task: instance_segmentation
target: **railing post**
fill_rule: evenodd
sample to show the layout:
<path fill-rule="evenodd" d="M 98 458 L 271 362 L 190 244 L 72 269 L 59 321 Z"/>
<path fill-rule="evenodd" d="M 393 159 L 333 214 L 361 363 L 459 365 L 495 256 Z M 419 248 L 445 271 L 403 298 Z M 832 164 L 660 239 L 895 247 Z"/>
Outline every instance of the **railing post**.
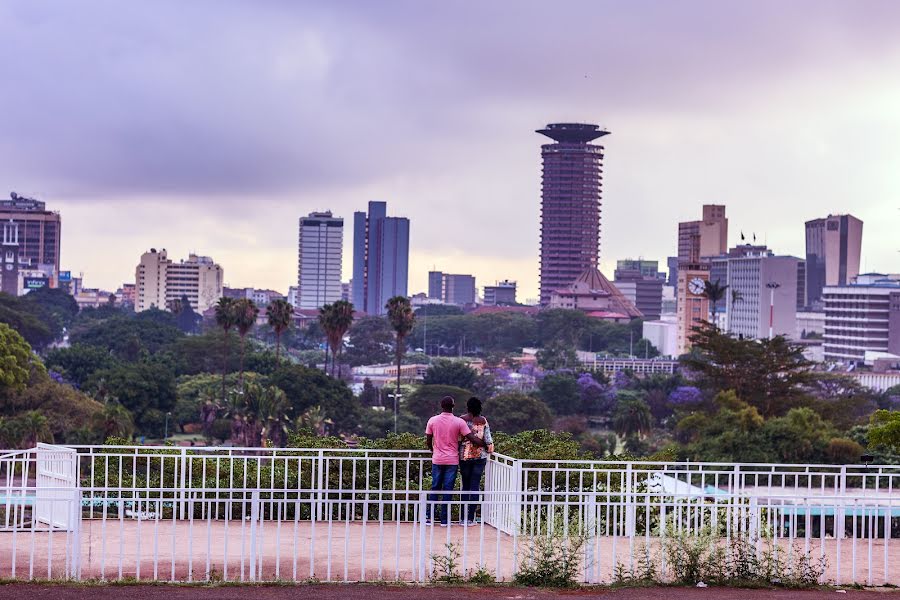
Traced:
<path fill-rule="evenodd" d="M 414 564 L 418 565 L 418 581 L 425 584 L 426 578 L 426 564 L 427 560 L 426 537 L 427 524 L 426 519 L 428 495 L 425 491 L 420 490 L 419 494 L 418 531 L 418 556 L 413 555 Z"/>
<path fill-rule="evenodd" d="M 630 462 L 626 464 L 625 479 L 623 490 L 625 495 L 626 519 L 626 529 L 625 533 L 627 537 L 634 537 L 635 529 L 636 509 L 632 486 L 633 466 Z"/>
<path fill-rule="evenodd" d="M 258 555 L 259 553 L 257 545 L 258 541 L 258 523 L 260 516 L 259 512 L 260 504 L 260 492 L 258 490 L 251 492 L 250 521 L 250 581 L 257 581 L 258 563 Z"/>
<path fill-rule="evenodd" d="M 839 492 L 840 502 L 835 502 L 836 506 L 835 517 L 835 526 L 834 537 L 837 539 L 844 539 L 846 526 L 846 518 L 845 501 L 847 489 L 847 471 L 846 466 L 842 466 L 840 471 L 839 482 Z"/>
<path fill-rule="evenodd" d="M 187 511 L 186 502 L 186 449 L 182 447 L 180 451 L 179 468 L 179 497 L 180 517 L 182 520 L 187 518 L 186 511 Z"/>
<path fill-rule="evenodd" d="M 522 505 L 524 503 L 526 482 L 524 477 L 522 461 L 516 457 L 513 464 L 513 481 L 512 490 L 513 494 L 510 500 L 510 512 L 509 517 L 511 529 L 510 533 L 514 535 L 519 533 L 521 527 Z"/>

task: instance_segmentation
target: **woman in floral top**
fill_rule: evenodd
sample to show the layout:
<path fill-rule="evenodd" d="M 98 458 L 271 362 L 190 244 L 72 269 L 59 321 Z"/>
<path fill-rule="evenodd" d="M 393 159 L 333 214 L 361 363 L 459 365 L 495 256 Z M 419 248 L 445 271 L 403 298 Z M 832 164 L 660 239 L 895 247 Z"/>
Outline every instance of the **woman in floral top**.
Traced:
<path fill-rule="evenodd" d="M 467 440 L 463 440 L 460 449 L 461 490 L 476 493 L 462 494 L 462 501 L 470 503 L 465 505 L 465 514 L 461 519 L 464 523 L 475 524 L 477 505 L 473 502 L 478 500 L 482 477 L 487 463 L 488 454 L 493 451 L 493 442 L 488 421 L 481 415 L 482 409 L 482 403 L 477 397 L 471 397 L 467 403 L 468 413 L 461 417 L 469 426 L 470 430 L 477 438 L 481 439 L 488 445 L 484 448 L 477 446 Z"/>

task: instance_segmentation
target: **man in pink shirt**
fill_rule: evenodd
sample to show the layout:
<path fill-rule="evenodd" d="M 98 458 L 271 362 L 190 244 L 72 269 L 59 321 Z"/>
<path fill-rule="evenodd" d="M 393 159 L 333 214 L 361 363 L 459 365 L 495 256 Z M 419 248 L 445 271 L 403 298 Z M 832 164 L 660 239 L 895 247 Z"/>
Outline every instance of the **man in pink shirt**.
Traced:
<path fill-rule="evenodd" d="M 441 401 L 441 413 L 430 418 L 426 427 L 426 445 L 432 453 L 432 491 L 449 491 L 453 489 L 459 466 L 459 441 L 464 438 L 477 446 L 486 447 L 485 442 L 470 432 L 469 425 L 462 419 L 453 415 L 454 399 L 450 396 L 445 396 Z M 445 503 L 436 506 L 435 517 L 440 521 L 442 526 L 447 526 L 449 519 L 449 512 Z M 449 494 L 429 494 L 429 504 L 426 508 L 426 520 L 430 521 L 430 503 L 440 500 L 447 501 Z"/>

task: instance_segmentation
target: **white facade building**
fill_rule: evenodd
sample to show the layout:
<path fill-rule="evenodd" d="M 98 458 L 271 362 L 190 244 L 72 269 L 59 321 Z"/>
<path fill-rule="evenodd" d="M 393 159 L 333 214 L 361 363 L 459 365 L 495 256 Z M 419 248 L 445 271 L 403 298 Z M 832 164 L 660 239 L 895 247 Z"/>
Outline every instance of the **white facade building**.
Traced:
<path fill-rule="evenodd" d="M 193 310 L 199 314 L 211 307 L 223 296 L 223 269 L 209 257 L 190 254 L 188 260 L 176 263 L 168 259 L 166 250 L 152 249 L 142 255 L 140 262 L 136 269 L 136 280 L 135 311 L 139 312 L 155 307 L 167 311 L 173 302 L 187 296 Z"/>
<path fill-rule="evenodd" d="M 900 282 L 887 278 L 864 285 L 824 286 L 823 295 L 825 308 L 824 359 L 831 362 L 865 363 L 867 354 L 874 358 L 880 353 L 900 355 Z"/>
<path fill-rule="evenodd" d="M 797 272 L 800 259 L 789 256 L 772 256 L 762 253 L 728 259 L 727 299 L 727 332 L 753 339 L 767 338 L 771 335 L 783 335 L 793 338 L 797 330 Z"/>
<path fill-rule="evenodd" d="M 343 233 L 344 222 L 342 218 L 334 217 L 330 211 L 313 212 L 299 220 L 298 266 L 298 290 L 296 308 L 305 309 L 316 309 L 342 299 L 341 275 L 342 271 Z"/>
<path fill-rule="evenodd" d="M 678 348 L 678 325 L 676 315 L 663 315 L 660 320 L 650 321 L 644 321 L 642 325 L 642 337 L 646 339 L 659 351 L 661 356 L 666 357 L 676 357 L 679 355 Z"/>

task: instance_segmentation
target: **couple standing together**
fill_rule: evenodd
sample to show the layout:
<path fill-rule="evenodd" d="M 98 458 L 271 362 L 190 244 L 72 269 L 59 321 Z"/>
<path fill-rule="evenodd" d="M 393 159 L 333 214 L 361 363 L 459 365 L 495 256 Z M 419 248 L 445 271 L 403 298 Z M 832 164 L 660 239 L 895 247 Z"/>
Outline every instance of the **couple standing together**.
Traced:
<path fill-rule="evenodd" d="M 451 395 L 441 399 L 441 413 L 429 419 L 425 430 L 427 447 L 432 453 L 432 491 L 450 491 L 454 489 L 457 473 L 461 475 L 462 502 L 467 503 L 462 505 L 461 523 L 475 524 L 477 505 L 473 503 L 477 498 L 489 453 L 493 451 L 493 442 L 488 421 L 481 415 L 483 403 L 477 398 L 470 398 L 467 403 L 467 413 L 460 418 L 453 414 L 455 402 Z M 435 508 L 435 517 L 444 527 L 448 524 L 450 516 L 447 504 L 438 504 Z M 438 499 L 446 503 L 450 494 L 430 494 L 430 502 L 426 509 L 426 520 L 430 522 L 431 504 Z"/>

